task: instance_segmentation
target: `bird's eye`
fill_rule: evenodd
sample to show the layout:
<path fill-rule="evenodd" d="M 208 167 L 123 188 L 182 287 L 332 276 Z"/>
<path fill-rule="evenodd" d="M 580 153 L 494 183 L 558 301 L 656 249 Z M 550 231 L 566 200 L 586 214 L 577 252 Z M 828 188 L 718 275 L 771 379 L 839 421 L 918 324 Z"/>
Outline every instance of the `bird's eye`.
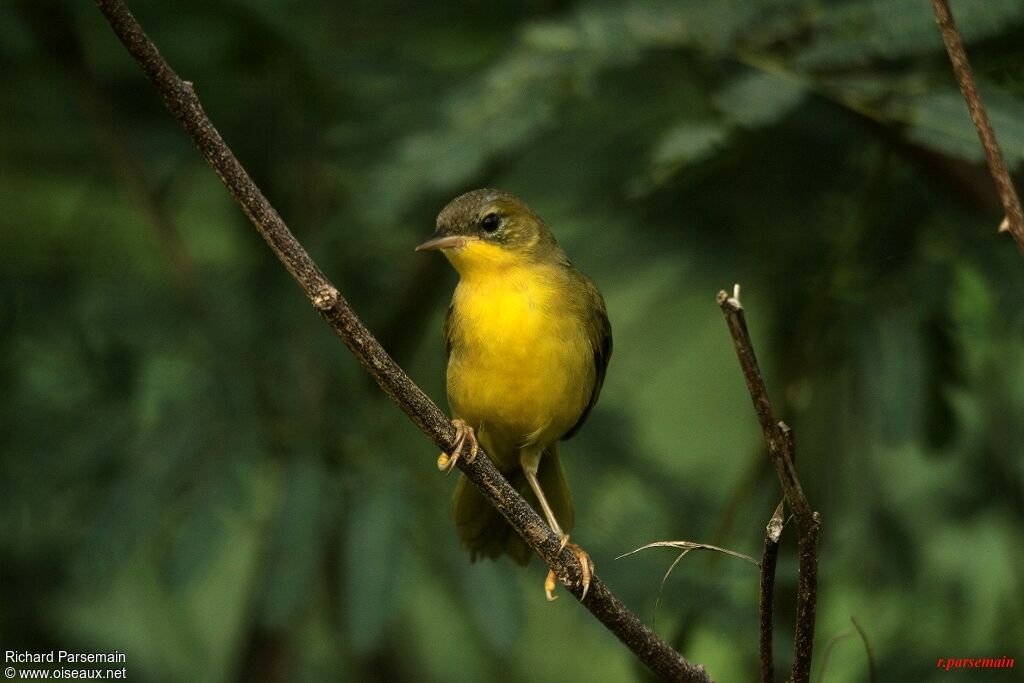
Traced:
<path fill-rule="evenodd" d="M 497 231 L 501 223 L 501 219 L 499 215 L 495 213 L 488 213 L 481 221 L 481 228 L 487 233 L 493 233 Z"/>

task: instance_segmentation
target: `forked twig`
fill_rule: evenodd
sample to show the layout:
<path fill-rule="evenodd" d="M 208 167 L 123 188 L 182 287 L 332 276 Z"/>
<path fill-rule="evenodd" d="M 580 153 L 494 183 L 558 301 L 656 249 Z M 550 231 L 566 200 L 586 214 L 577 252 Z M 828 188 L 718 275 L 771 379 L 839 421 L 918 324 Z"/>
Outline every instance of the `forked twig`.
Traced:
<path fill-rule="evenodd" d="M 717 301 L 725 316 L 740 364 L 770 455 L 788 504 L 793 512 L 798 532 L 798 556 L 799 568 L 797 602 L 797 618 L 794 641 L 794 655 L 791 676 L 794 683 L 805 683 L 809 681 L 816 611 L 817 585 L 817 556 L 821 521 L 819 513 L 812 509 L 804 493 L 794 465 L 795 445 L 792 431 L 785 423 L 777 421 L 773 411 L 766 386 L 758 364 L 739 297 L 740 287 L 736 284 L 732 296 L 723 290 L 718 293 Z M 762 631 L 762 647 L 770 647 L 770 635 Z M 761 589 L 766 590 L 763 567 Z M 762 607 L 767 607 L 772 601 L 768 599 L 762 602 Z M 773 588 L 775 580 L 772 576 L 768 588 Z M 767 621 L 762 613 L 762 629 Z M 764 655 L 762 651 L 762 673 L 764 670 Z"/>
<path fill-rule="evenodd" d="M 721 553 L 745 560 L 757 566 L 760 564 L 756 559 L 748 555 L 728 549 L 713 545 L 688 541 L 659 541 L 650 543 L 623 554 L 614 559 L 620 559 L 644 550 L 656 547 L 670 547 L 684 550 L 685 552 L 689 552 L 693 550 L 707 550 Z"/>
<path fill-rule="evenodd" d="M 657 612 L 666 582 L 675 568 L 687 554 L 694 550 L 708 550 L 745 560 L 759 567 L 758 561 L 748 555 L 714 545 L 687 541 L 660 541 L 650 543 L 623 554 L 614 559 L 618 560 L 646 549 L 657 547 L 670 547 L 682 550 L 666 571 L 661 580 L 652 615 L 652 626 L 656 621 Z"/>

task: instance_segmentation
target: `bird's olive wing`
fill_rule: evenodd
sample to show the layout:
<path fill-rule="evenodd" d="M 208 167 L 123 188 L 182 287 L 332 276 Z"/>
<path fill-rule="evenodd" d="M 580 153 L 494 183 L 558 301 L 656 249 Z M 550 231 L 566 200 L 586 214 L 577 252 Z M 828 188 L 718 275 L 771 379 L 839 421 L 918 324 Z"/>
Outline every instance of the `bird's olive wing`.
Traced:
<path fill-rule="evenodd" d="M 588 293 L 591 299 L 590 314 L 587 326 L 587 333 L 593 352 L 593 356 L 595 375 L 594 383 L 589 401 L 575 425 L 563 436 L 562 440 L 570 438 L 580 429 L 587 419 L 598 399 L 613 349 L 611 326 L 608 319 L 605 305 L 600 293 L 592 283 L 587 282 Z"/>

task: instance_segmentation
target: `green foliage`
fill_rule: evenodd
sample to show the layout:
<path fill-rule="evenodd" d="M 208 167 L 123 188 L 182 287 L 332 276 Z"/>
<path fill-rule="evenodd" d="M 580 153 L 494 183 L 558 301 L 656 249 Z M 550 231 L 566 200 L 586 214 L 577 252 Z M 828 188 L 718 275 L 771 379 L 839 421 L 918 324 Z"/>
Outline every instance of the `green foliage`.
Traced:
<path fill-rule="evenodd" d="M 873 643 L 880 680 L 930 680 L 937 656 L 1012 655 L 1024 638 L 1019 549 L 1024 541 L 1024 472 L 1018 454 L 1024 427 L 1024 264 L 1008 238 L 994 234 L 1002 214 L 927 2 L 916 0 L 780 0 L 479 3 L 137 2 L 131 7 L 175 67 L 194 84 L 219 129 L 305 245 L 412 376 L 444 404 L 440 323 L 455 277 L 437 258 L 411 253 L 448 197 L 485 183 L 518 193 L 549 221 L 568 254 L 602 287 L 617 344 L 600 404 L 585 429 L 562 449 L 578 510 L 573 538 L 590 551 L 603 578 L 644 618 L 650 617 L 669 555 L 617 556 L 651 541 L 686 538 L 755 554 L 779 491 L 763 463 L 759 431 L 713 294 L 737 280 L 777 411 L 796 428 L 803 484 L 824 518 L 817 652 L 856 615 Z M 6 649 L 124 650 L 133 681 L 291 680 L 619 680 L 641 676 L 630 654 L 567 597 L 549 606 L 542 594 L 543 567 L 468 563 L 448 518 L 452 479 L 436 473 L 433 448 L 378 390 L 313 312 L 143 80 L 90 3 L 38 2 L 0 7 L 0 305 L 0 634 Z M 752 568 L 711 556 L 687 556 L 666 584 L 655 626 L 720 680 L 752 680 L 756 665 L 756 582 Z M 1024 6 L 1017 0 L 953 3 L 1007 162 L 1018 171 L 1024 161 Z M 788 544 L 779 567 L 777 660 L 788 661 L 795 568 Z M 827 681 L 866 679 L 860 642 L 847 637 L 834 647 Z"/>
<path fill-rule="evenodd" d="M 380 646 L 392 621 L 402 594 L 400 579 L 404 578 L 402 568 L 406 556 L 404 544 L 405 521 L 410 513 L 404 502 L 404 485 L 385 475 L 369 489 L 360 492 L 348 514 L 344 554 L 346 560 L 344 621 L 350 643 L 357 651 L 370 652 Z"/>

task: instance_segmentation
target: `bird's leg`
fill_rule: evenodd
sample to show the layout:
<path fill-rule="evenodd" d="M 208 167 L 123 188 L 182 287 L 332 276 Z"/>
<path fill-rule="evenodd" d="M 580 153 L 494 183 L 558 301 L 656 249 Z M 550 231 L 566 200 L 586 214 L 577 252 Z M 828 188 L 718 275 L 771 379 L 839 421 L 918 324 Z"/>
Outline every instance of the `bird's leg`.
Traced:
<path fill-rule="evenodd" d="M 438 457 L 437 463 L 438 469 L 446 473 L 452 472 L 467 443 L 469 444 L 469 451 L 466 455 L 466 463 L 473 463 L 480 448 L 474 431 L 465 421 L 456 418 L 451 421 L 456 430 L 455 443 L 451 454 L 441 453 Z"/>
<path fill-rule="evenodd" d="M 540 504 L 549 526 L 554 533 L 560 537 L 560 551 L 567 547 L 573 552 L 580 564 L 581 572 L 582 594 L 580 600 L 583 601 L 586 597 L 594 570 L 594 563 L 586 552 L 579 545 L 569 542 L 569 535 L 563 532 L 544 494 L 537 477 L 537 473 L 542 452 L 523 452 L 520 456 L 520 462 L 525 475 Z M 553 594 L 557 585 L 554 571 L 549 569 L 544 584 L 545 594 L 548 601 L 553 601 L 558 598 Z"/>

